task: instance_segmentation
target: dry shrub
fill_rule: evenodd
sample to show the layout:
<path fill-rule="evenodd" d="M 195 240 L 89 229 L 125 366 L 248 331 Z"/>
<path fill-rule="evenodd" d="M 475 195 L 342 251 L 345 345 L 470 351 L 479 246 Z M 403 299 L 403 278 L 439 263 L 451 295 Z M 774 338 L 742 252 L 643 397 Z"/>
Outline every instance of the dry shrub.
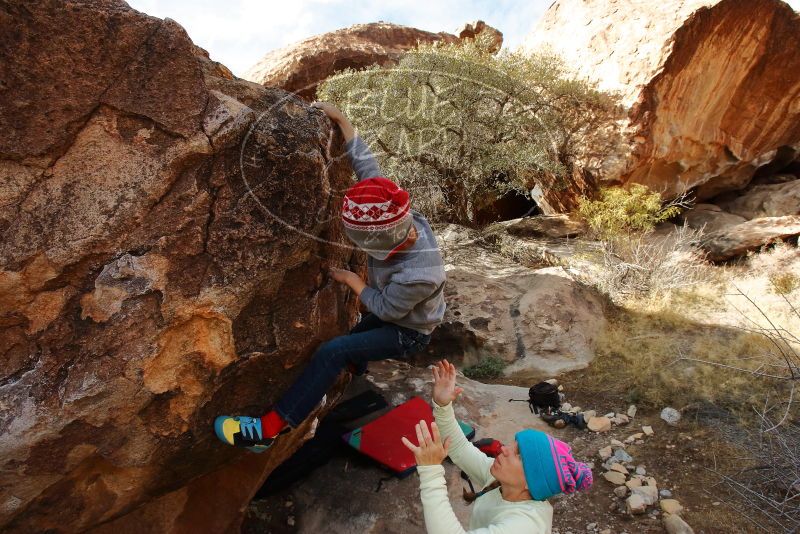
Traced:
<path fill-rule="evenodd" d="M 722 462 L 713 471 L 723 482 L 731 495 L 731 509 L 740 511 L 739 516 L 753 525 L 767 531 L 793 533 L 800 531 L 800 425 L 796 420 L 777 425 L 777 418 L 781 417 L 781 410 L 767 404 L 755 411 L 759 424 L 743 436 L 730 436 L 729 444 L 736 447 L 731 455 L 735 461 Z"/>
<path fill-rule="evenodd" d="M 668 236 L 656 237 L 650 233 L 629 235 L 625 238 L 612 239 L 601 242 L 601 251 L 596 270 L 587 276 L 587 282 L 591 283 L 617 303 L 621 303 L 630 299 L 653 298 L 667 292 L 688 288 L 710 281 L 713 276 L 713 270 L 702 254 L 694 245 L 702 235 L 701 231 L 679 226 Z"/>
<path fill-rule="evenodd" d="M 682 275 L 683 264 L 664 259 L 681 250 L 681 239 L 653 254 L 639 254 L 639 244 L 633 241 L 629 253 L 631 258 L 654 257 L 662 259 L 648 270 L 662 275 L 640 281 L 635 277 L 642 269 L 630 270 L 624 263 L 654 265 L 651 260 L 624 261 L 617 252 L 602 264 L 611 274 L 596 283 L 625 305 L 611 314 L 608 327 L 598 344 L 598 356 L 586 378 L 598 386 L 629 391 L 629 401 L 645 403 L 659 409 L 669 404 L 714 429 L 722 443 L 713 470 L 724 485 L 709 488 L 715 499 L 726 500 L 742 516 L 733 516 L 741 525 L 740 531 L 798 532 L 800 528 L 800 382 L 800 293 L 780 282 L 785 275 L 800 272 L 800 250 L 785 243 L 724 268 L 698 264 Z M 707 281 L 692 287 L 683 276 Z M 695 268 L 700 272 L 700 279 L 691 277 Z M 723 419 L 712 414 L 727 414 Z"/>
<path fill-rule="evenodd" d="M 793 273 L 781 273 L 771 276 L 770 279 L 774 290 L 777 294 L 788 295 L 800 287 L 800 278 Z"/>
<path fill-rule="evenodd" d="M 671 308 L 668 301 L 650 301 L 648 309 L 640 311 L 619 310 L 598 342 L 598 359 L 592 364 L 593 378 L 600 383 L 613 382 L 630 391 L 630 402 L 642 402 L 658 408 L 671 404 L 680 409 L 698 402 L 707 402 L 727 407 L 740 414 L 747 414 L 751 403 L 758 403 L 769 393 L 775 394 L 783 387 L 770 381 L 755 381 L 746 373 L 721 371 L 715 364 L 730 365 L 744 362 L 756 369 L 752 359 L 754 354 L 761 354 L 770 350 L 770 343 L 761 336 L 733 328 L 699 323 L 688 317 L 680 307 Z M 695 356 L 711 363 L 690 362 L 681 358 Z M 708 306 L 709 311 L 714 306 L 713 300 Z"/>
<path fill-rule="evenodd" d="M 598 358 L 593 367 L 601 380 L 622 381 L 645 401 L 661 406 L 672 403 L 685 406 L 697 402 L 711 403 L 752 418 L 752 406 L 760 405 L 764 398 L 781 399 L 786 421 L 797 411 L 795 388 L 800 380 L 800 303 L 797 298 L 769 291 L 771 274 L 796 271 L 800 263 L 799 251 L 779 248 L 764 258 L 751 258 L 750 264 L 736 270 L 707 267 L 709 282 L 642 298 L 630 298 L 610 318 L 609 326 L 598 345 Z"/>

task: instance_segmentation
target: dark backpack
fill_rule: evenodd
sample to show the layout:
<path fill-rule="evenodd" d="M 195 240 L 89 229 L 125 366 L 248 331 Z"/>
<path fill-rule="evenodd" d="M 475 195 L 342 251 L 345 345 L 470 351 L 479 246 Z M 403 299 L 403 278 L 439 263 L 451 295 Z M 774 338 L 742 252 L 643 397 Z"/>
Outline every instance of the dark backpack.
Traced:
<path fill-rule="evenodd" d="M 545 412 L 549 410 L 555 411 L 560 408 L 560 398 L 557 386 L 547 382 L 540 382 L 533 386 L 529 390 L 529 398 L 527 401 L 514 399 L 510 399 L 509 402 L 516 401 L 528 402 L 532 413 L 540 414 L 540 411 Z"/>

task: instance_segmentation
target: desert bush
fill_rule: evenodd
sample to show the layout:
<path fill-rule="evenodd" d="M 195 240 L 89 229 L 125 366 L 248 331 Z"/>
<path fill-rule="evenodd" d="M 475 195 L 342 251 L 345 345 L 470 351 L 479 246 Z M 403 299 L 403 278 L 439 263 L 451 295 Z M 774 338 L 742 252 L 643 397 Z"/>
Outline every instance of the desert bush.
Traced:
<path fill-rule="evenodd" d="M 479 38 L 456 44 L 423 45 L 405 54 L 394 68 L 374 66 L 360 71 L 347 70 L 326 80 L 318 89 L 317 98 L 333 102 L 344 111 L 372 147 L 385 173 L 413 192 L 415 206 L 432 220 L 473 226 L 473 208 L 512 190 L 527 195 L 545 175 L 547 184 L 567 184 L 576 165 L 590 172 L 606 155 L 617 151 L 620 144 L 618 120 L 622 111 L 615 96 L 599 92 L 589 83 L 570 76 L 558 56 L 509 52 L 489 53 L 489 42 L 479 34 Z"/>
<path fill-rule="evenodd" d="M 800 310 L 791 276 L 800 267 L 800 250 L 783 243 L 726 268 L 705 265 L 692 249 L 700 234 L 681 227 L 667 237 L 633 231 L 603 242 L 604 254 L 593 277 L 594 282 L 622 305 L 609 312 L 609 324 L 597 342 L 597 357 L 587 378 L 591 387 L 614 388 L 621 396 L 629 392 L 638 402 L 660 409 L 670 404 L 688 416 L 694 414 L 697 421 L 709 426 L 710 412 L 730 414 L 722 424 L 710 425 L 730 449 L 729 458 L 714 468 L 729 492 L 725 496 L 752 526 L 769 526 L 770 531 L 794 532 L 800 525 L 800 477 L 798 460 L 800 408 L 798 402 L 800 379 Z M 714 498 L 723 499 L 721 486 Z"/>
<path fill-rule="evenodd" d="M 800 263 L 800 249 L 787 245 L 781 245 L 766 253 L 755 256 L 746 263 L 725 268 L 709 266 L 709 280 L 695 285 L 662 292 L 656 297 L 627 299 L 622 306 L 609 309 L 609 326 L 598 341 L 598 357 L 593 366 L 592 376 L 602 383 L 613 382 L 626 391 L 636 390 L 644 400 L 657 406 L 672 403 L 682 405 L 703 402 L 731 410 L 745 417 L 753 416 L 753 406 L 759 407 L 765 398 L 783 403 L 781 421 L 796 419 L 798 411 L 796 388 L 800 382 L 800 304 L 795 293 L 788 295 L 768 291 L 775 276 L 787 272 L 796 272 Z"/>
<path fill-rule="evenodd" d="M 612 384 L 622 392 L 635 391 L 641 402 L 656 407 L 671 405 L 681 408 L 698 403 L 707 403 L 735 413 L 745 425 L 752 423 L 753 406 L 761 406 L 766 397 L 781 406 L 779 421 L 786 422 L 797 418 L 799 413 L 795 390 L 800 380 L 800 319 L 785 304 L 782 308 L 776 300 L 767 307 L 751 304 L 746 297 L 712 286 L 704 286 L 689 292 L 676 292 L 656 301 L 640 301 L 635 308 L 620 308 L 610 314 L 609 324 L 597 343 L 598 357 L 592 365 L 591 380 L 601 384 Z M 714 324 L 713 320 L 704 323 L 699 318 L 726 317 L 725 324 Z"/>
<path fill-rule="evenodd" d="M 633 184 L 628 189 L 616 187 L 602 189 L 597 200 L 586 198 L 581 200 L 578 212 L 600 239 L 607 240 L 625 238 L 630 234 L 645 233 L 652 230 L 657 223 L 667 220 L 677 215 L 680 211 L 678 203 L 674 202 L 664 205 L 659 193 L 650 191 L 646 186 L 639 184 Z"/>
<path fill-rule="evenodd" d="M 645 185 L 632 184 L 628 189 L 617 187 L 602 189 L 598 199 L 582 198 L 577 214 L 583 218 L 600 244 L 600 253 L 594 255 L 595 271 L 584 275 L 585 281 L 595 286 L 616 302 L 649 296 L 656 296 L 662 292 L 688 287 L 707 279 L 710 272 L 703 254 L 695 245 L 702 236 L 702 230 L 694 230 L 685 226 L 676 228 L 669 235 L 655 236 L 652 232 L 657 224 L 677 215 L 681 209 L 691 205 L 691 201 L 685 194 L 664 204 L 659 193 L 650 191 Z"/>
<path fill-rule="evenodd" d="M 486 357 L 477 364 L 466 368 L 463 371 L 465 376 L 472 379 L 479 379 L 496 378 L 502 375 L 503 370 L 507 363 L 497 357 Z"/>
<path fill-rule="evenodd" d="M 661 293 L 692 287 L 699 283 L 709 281 L 713 276 L 712 268 L 705 259 L 703 254 L 695 245 L 703 233 L 681 225 L 670 234 L 659 238 L 646 233 L 630 233 L 623 239 L 617 238 L 600 241 L 599 253 L 594 253 L 596 269 L 584 275 L 585 281 L 609 296 L 614 302 L 621 303 L 633 298 L 657 298 Z"/>
<path fill-rule="evenodd" d="M 794 533 L 800 531 L 800 424 L 796 421 L 789 421 L 778 426 L 776 417 L 780 419 L 782 410 L 775 411 L 775 406 L 765 406 L 756 410 L 758 425 L 752 428 L 742 437 L 734 435 L 721 429 L 735 449 L 733 461 L 725 462 L 725 466 L 713 470 L 736 499 L 731 509 L 740 511 L 740 516 L 761 530 L 766 526 L 772 531 Z"/>
<path fill-rule="evenodd" d="M 787 295 L 791 293 L 799 287 L 800 287 L 800 278 L 793 273 L 783 272 L 785 273 L 777 273 L 771 276 L 770 277 L 770 281 L 776 294 Z"/>

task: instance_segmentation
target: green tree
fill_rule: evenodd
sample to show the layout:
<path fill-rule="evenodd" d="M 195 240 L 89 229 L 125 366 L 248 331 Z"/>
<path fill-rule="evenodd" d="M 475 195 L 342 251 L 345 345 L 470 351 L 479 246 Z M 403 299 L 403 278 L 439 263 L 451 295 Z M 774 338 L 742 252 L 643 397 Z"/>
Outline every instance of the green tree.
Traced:
<path fill-rule="evenodd" d="M 576 166 L 589 166 L 614 149 L 619 138 L 616 123 L 620 110 L 615 97 L 597 91 L 588 83 L 568 76 L 561 60 L 553 55 L 527 55 L 505 51 L 495 55 L 489 52 L 488 40 L 479 34 L 478 38 L 457 44 L 427 44 L 405 54 L 396 66 L 389 68 L 374 66 L 361 71 L 347 70 L 326 80 L 318 89 L 318 99 L 333 102 L 344 111 L 376 153 L 385 174 L 412 192 L 418 208 L 432 219 L 472 225 L 474 208 L 512 190 L 526 194 L 537 185 L 567 187 Z"/>

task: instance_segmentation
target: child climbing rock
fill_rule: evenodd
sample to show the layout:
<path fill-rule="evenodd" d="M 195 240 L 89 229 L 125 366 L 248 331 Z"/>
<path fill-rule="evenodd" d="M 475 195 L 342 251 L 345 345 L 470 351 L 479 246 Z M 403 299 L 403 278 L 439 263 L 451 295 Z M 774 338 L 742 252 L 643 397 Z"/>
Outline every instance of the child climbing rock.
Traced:
<path fill-rule="evenodd" d="M 368 254 L 368 281 L 364 281 L 355 273 L 342 269 L 330 269 L 330 276 L 338 282 L 347 284 L 369 311 L 347 335 L 337 337 L 320 345 L 303 373 L 268 413 L 261 417 L 235 416 L 218 416 L 215 421 L 215 434 L 225 443 L 261 452 L 269 447 L 277 436 L 301 424 L 317 405 L 342 371 L 347 369 L 357 374 L 364 373 L 367 362 L 395 358 L 404 358 L 425 348 L 433 331 L 442 320 L 446 306 L 443 296 L 445 273 L 437 241 L 426 218 L 410 207 L 409 193 L 382 175 L 377 162 L 367 146 L 341 111 L 330 103 L 314 102 L 313 106 L 323 111 L 343 132 L 346 150 L 359 181 L 346 191 L 340 217 L 347 237 Z"/>

